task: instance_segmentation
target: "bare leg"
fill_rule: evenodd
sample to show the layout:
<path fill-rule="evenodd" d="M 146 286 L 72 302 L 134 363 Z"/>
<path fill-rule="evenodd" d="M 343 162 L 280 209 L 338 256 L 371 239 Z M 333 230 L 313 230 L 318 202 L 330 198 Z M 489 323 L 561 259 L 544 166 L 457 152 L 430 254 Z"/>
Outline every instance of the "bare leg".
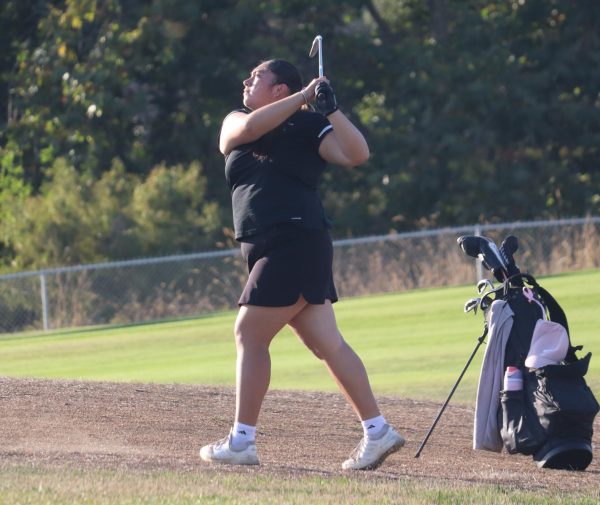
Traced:
<path fill-rule="evenodd" d="M 381 415 L 373 394 L 365 368 L 360 358 L 344 340 L 337 327 L 335 317 L 331 303 L 327 299 L 323 305 L 316 305 L 308 304 L 288 323 L 299 337 L 319 358 L 323 359 L 331 374 L 361 420 L 369 419 Z"/>
<path fill-rule="evenodd" d="M 269 344 L 281 328 L 288 323 L 308 347 L 319 357 L 324 360 L 330 372 L 361 420 L 369 419 L 380 415 L 365 369 L 360 359 L 343 339 L 337 328 L 331 302 L 320 305 L 310 305 L 301 296 L 297 303 L 291 306 L 280 308 L 245 306 L 240 309 L 236 323 L 236 340 L 238 353 L 237 368 L 237 390 L 236 421 L 253 426 L 257 423 L 261 405 L 270 381 L 270 367 Z M 375 436 L 365 435 L 341 467 L 346 470 L 376 469 L 391 454 L 398 451 L 406 442 L 389 424 Z M 200 456 L 204 461 L 234 464 L 259 464 L 255 444 L 250 442 L 243 447 L 236 448 L 231 436 L 220 441 L 200 448 Z"/>
<path fill-rule="evenodd" d="M 269 350 L 269 345 L 276 334 L 297 314 L 307 305 L 305 299 L 301 297 L 294 305 L 283 307 L 266 307 L 245 305 L 240 308 L 235 325 L 235 331 L 237 354 L 236 381 L 236 412 L 235 421 L 254 426 L 256 426 L 262 402 L 269 386 L 271 365 Z"/>

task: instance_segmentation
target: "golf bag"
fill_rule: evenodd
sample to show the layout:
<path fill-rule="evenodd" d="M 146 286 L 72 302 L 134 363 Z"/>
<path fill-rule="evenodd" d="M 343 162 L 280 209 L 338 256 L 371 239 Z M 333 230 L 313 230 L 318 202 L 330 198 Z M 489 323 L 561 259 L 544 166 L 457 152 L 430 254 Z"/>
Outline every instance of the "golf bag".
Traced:
<path fill-rule="evenodd" d="M 510 248 L 497 248 L 490 239 L 483 237 L 460 237 L 459 244 L 468 255 L 479 257 L 501 284 L 496 290 L 488 280 L 485 286 L 491 288 L 480 297 L 476 305 L 468 302 L 470 309 L 479 307 L 483 310 L 489 334 L 478 387 L 473 444 L 474 448 L 500 452 L 503 446 L 510 454 L 518 453 L 532 456 L 538 467 L 575 470 L 584 470 L 592 460 L 592 447 L 593 421 L 600 408 L 584 377 L 588 370 L 591 352 L 580 359 L 575 354 L 583 348 L 571 344 L 567 319 L 564 311 L 548 291 L 541 287 L 533 276 L 519 272 L 512 256 L 518 246 L 517 237 L 510 237 Z M 465 247 L 465 240 L 473 240 L 469 247 Z M 480 242 L 483 247 L 477 248 L 474 242 Z"/>

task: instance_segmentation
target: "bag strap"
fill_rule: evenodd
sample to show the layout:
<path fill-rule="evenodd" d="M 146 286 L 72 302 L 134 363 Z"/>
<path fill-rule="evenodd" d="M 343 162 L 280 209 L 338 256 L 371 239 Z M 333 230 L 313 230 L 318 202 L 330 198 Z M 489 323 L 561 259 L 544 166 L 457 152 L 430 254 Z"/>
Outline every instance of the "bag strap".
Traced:
<path fill-rule="evenodd" d="M 570 334 L 567 320 L 563 309 L 549 292 L 544 288 L 538 285 L 537 288 L 538 292 L 542 298 L 548 309 L 550 316 L 551 320 L 560 324 L 566 328 L 568 336 Z"/>

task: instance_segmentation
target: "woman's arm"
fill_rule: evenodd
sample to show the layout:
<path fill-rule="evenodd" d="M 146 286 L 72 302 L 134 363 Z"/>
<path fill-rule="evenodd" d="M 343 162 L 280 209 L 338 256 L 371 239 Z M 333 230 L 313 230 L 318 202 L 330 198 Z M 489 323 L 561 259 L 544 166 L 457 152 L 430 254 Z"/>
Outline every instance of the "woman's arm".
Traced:
<path fill-rule="evenodd" d="M 347 167 L 353 167 L 364 163 L 368 160 L 370 153 L 368 145 L 363 135 L 345 115 L 339 110 L 337 110 L 327 117 L 333 126 L 333 131 L 325 136 L 319 147 L 319 153 L 321 157 L 330 163 Z"/>
<path fill-rule="evenodd" d="M 306 102 L 301 92 L 297 92 L 282 99 L 259 108 L 253 111 L 249 114 L 238 112 L 231 113 L 224 119 L 220 134 L 219 147 L 222 154 L 227 155 L 237 146 L 254 141 L 261 137 L 278 126 L 300 108 Z"/>
<path fill-rule="evenodd" d="M 319 82 L 326 78 L 320 77 L 311 81 L 303 90 L 258 108 L 249 114 L 239 112 L 228 115 L 223 122 L 220 136 L 219 147 L 222 154 L 227 155 L 237 146 L 254 141 L 261 137 L 281 124 L 309 100 L 314 97 L 315 88 Z"/>

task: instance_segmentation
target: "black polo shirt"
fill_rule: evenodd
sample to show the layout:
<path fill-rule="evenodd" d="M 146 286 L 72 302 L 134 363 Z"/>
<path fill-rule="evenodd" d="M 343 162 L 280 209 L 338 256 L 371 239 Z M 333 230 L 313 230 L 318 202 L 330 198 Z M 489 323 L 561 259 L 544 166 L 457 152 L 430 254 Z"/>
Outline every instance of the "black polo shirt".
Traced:
<path fill-rule="evenodd" d="M 274 224 L 285 223 L 294 223 L 307 228 L 324 229 L 330 227 L 317 190 L 320 177 L 327 163 L 319 156 L 318 149 L 323 138 L 332 130 L 332 126 L 326 118 L 319 113 L 299 110 L 279 126 L 254 142 L 238 146 L 225 157 L 225 175 L 231 191 L 235 236 L 236 240 L 263 232 Z M 242 112 L 250 113 L 245 108 Z"/>

